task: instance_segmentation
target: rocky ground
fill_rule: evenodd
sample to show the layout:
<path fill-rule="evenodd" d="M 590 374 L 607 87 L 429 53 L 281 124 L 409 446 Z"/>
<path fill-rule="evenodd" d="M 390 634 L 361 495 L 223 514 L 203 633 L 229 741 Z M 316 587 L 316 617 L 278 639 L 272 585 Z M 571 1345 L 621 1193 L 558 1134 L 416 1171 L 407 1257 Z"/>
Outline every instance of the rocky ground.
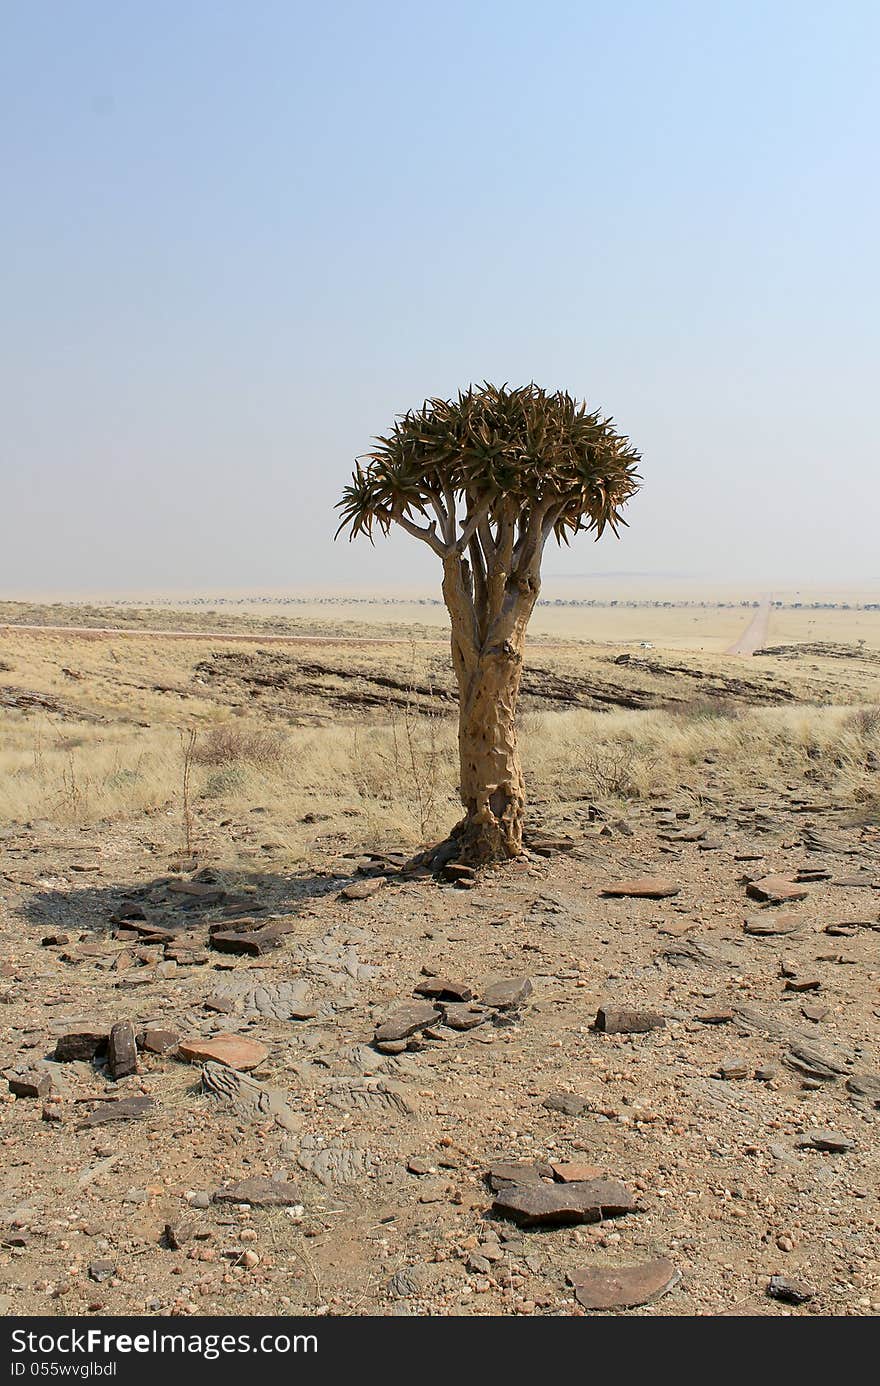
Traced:
<path fill-rule="evenodd" d="M 236 824 L 217 825 L 197 861 L 170 860 L 144 835 L 122 825 L 63 830 L 47 822 L 5 829 L 0 844 L 0 1064 L 10 1086 L 2 1105 L 3 1176 L 0 1209 L 0 1301 L 6 1314 L 583 1314 L 607 1309 L 657 1315 L 779 1314 L 862 1315 L 880 1310 L 880 1206 L 878 1200 L 880 833 L 795 785 L 762 801 L 734 802 L 710 777 L 702 807 L 672 799 L 641 804 L 619 821 L 586 804 L 534 838 L 528 859 L 473 879 L 399 873 L 405 858 L 334 855 L 313 875 L 224 866 Z"/>

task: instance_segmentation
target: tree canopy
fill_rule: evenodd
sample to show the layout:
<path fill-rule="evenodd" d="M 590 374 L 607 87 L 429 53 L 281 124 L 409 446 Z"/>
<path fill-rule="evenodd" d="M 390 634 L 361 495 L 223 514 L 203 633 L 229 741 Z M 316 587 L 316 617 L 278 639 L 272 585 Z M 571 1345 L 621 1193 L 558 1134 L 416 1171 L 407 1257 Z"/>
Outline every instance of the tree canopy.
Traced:
<path fill-rule="evenodd" d="M 373 537 L 375 527 L 387 534 L 393 522 L 430 545 L 442 558 L 463 553 L 476 535 L 489 563 L 508 525 L 517 527 L 509 562 L 512 570 L 528 550 L 540 552 L 551 531 L 562 542 L 581 530 L 593 530 L 598 538 L 608 526 L 616 533 L 623 520 L 620 509 L 639 487 L 638 452 L 599 410 L 591 411 L 565 391 L 548 393 L 533 383 L 517 388 L 484 384 L 470 387 L 451 400 L 433 398 L 397 419 L 389 435 L 377 437 L 375 448 L 359 459 L 338 506 L 343 517 L 338 530 Z"/>

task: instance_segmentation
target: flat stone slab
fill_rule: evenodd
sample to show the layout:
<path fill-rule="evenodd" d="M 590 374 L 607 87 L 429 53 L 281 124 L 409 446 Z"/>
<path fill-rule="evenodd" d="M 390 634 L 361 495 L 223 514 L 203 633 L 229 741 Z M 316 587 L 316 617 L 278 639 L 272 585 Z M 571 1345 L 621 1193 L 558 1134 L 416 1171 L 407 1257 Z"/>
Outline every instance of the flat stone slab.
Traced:
<path fill-rule="evenodd" d="M 235 1070 L 247 1072 L 257 1067 L 269 1057 L 269 1049 L 261 1043 L 245 1036 L 223 1033 L 208 1039 L 181 1039 L 178 1050 L 180 1057 L 190 1062 L 215 1062 Z"/>
<path fill-rule="evenodd" d="M 220 930 L 210 934 L 210 945 L 214 950 L 228 954 L 259 957 L 278 948 L 293 927 L 288 924 L 274 924 L 255 930 L 242 932 L 234 929 Z"/>
<path fill-rule="evenodd" d="M 675 896 L 680 892 L 680 886 L 670 879 L 659 877 L 641 877 L 613 884 L 602 889 L 600 893 L 603 897 L 614 898 L 630 897 L 635 898 L 660 899 Z"/>
<path fill-rule="evenodd" d="M 434 1000 L 466 1003 L 472 1000 L 474 994 L 472 989 L 463 983 L 439 976 L 430 976 L 413 988 L 416 995 Z"/>
<path fill-rule="evenodd" d="M 760 937 L 781 936 L 793 934 L 803 927 L 806 922 L 803 917 L 792 914 L 775 914 L 769 913 L 747 917 L 744 922 L 743 928 L 746 934 Z"/>
<path fill-rule="evenodd" d="M 535 1184 L 540 1186 L 553 1177 L 553 1169 L 551 1165 L 526 1161 L 500 1161 L 492 1165 L 488 1171 L 487 1178 L 490 1188 L 495 1191 L 525 1184 Z"/>
<path fill-rule="evenodd" d="M 219 1204 L 246 1204 L 258 1208 L 269 1208 L 294 1206 L 303 1203 L 300 1188 L 295 1184 L 258 1176 L 245 1179 L 228 1187 L 217 1190 L 213 1195 L 213 1202 Z"/>
<path fill-rule="evenodd" d="M 528 1182 L 501 1187 L 494 1194 L 493 1211 L 526 1226 L 548 1226 L 571 1223 L 590 1223 L 636 1211 L 637 1205 L 624 1185 L 615 1180 L 598 1179 L 581 1182 L 565 1183 Z"/>
<path fill-rule="evenodd" d="M 386 879 L 383 875 L 362 881 L 350 884 L 343 888 L 338 895 L 340 899 L 348 902 L 366 899 L 380 891 L 386 883 Z"/>
<path fill-rule="evenodd" d="M 492 1013 L 489 1008 L 477 1004 L 463 1003 L 446 1003 L 443 1008 L 444 1021 L 449 1028 L 460 1031 L 466 1031 L 486 1023 L 491 1017 Z"/>
<path fill-rule="evenodd" d="M 806 1131 L 797 1143 L 799 1148 L 816 1150 L 834 1153 L 845 1153 L 854 1149 L 855 1143 L 852 1139 L 841 1133 L 832 1130 L 814 1129 Z"/>
<path fill-rule="evenodd" d="M 77 1129 L 81 1130 L 116 1122 L 142 1119 L 156 1110 L 157 1105 L 153 1097 L 137 1095 L 99 1104 L 86 1119 L 78 1124 Z"/>
<path fill-rule="evenodd" d="M 806 888 L 778 875 L 770 875 L 749 883 L 746 888 L 746 894 L 751 898 L 768 904 L 782 904 L 807 899 L 809 892 Z"/>
<path fill-rule="evenodd" d="M 577 1162 L 553 1162 L 551 1166 L 554 1177 L 557 1181 L 564 1183 L 581 1183 L 603 1178 L 604 1171 L 599 1167 Z"/>
<path fill-rule="evenodd" d="M 680 1272 L 667 1258 L 658 1258 L 639 1265 L 613 1268 L 595 1267 L 580 1269 L 569 1274 L 568 1281 L 574 1287 L 577 1300 L 585 1308 L 599 1311 L 633 1308 L 652 1302 L 673 1289 L 681 1279 Z"/>
<path fill-rule="evenodd" d="M 374 1037 L 377 1042 L 392 1042 L 404 1039 L 441 1020 L 441 1012 L 428 1002 L 412 1002 L 399 1008 L 385 1021 L 376 1028 Z"/>
<path fill-rule="evenodd" d="M 603 1033 L 614 1034 L 646 1033 L 654 1029 L 664 1027 L 666 1022 L 663 1016 L 651 1011 L 608 1008 L 599 1008 L 592 1028 Z"/>
<path fill-rule="evenodd" d="M 533 988 L 530 979 L 526 977 L 516 977 L 514 978 L 500 978 L 492 979 L 483 990 L 481 1001 L 483 1005 L 496 1009 L 512 1009 L 522 1005 L 531 993 Z"/>

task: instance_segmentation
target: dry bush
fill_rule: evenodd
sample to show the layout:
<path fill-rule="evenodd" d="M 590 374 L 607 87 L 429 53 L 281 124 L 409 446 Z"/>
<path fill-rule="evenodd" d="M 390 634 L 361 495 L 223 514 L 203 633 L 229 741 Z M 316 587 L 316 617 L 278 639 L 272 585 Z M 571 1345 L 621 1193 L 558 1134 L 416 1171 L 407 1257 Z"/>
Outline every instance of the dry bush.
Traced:
<path fill-rule="evenodd" d="M 847 719 L 847 726 L 856 736 L 865 741 L 880 741 L 880 706 L 864 706 L 856 709 L 849 713 Z"/>
<path fill-rule="evenodd" d="M 288 743 L 283 733 L 276 729 L 252 728 L 225 722 L 201 733 L 192 753 L 193 762 L 197 765 L 222 768 L 244 764 L 254 766 L 260 769 L 273 769 L 286 760 L 288 752 Z"/>

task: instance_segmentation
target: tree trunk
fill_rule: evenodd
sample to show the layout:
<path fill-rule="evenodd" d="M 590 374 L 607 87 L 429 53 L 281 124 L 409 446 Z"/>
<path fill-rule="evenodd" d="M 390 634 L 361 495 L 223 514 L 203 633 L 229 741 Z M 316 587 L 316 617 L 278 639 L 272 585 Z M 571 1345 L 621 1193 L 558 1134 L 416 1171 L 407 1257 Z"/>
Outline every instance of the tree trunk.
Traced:
<path fill-rule="evenodd" d="M 479 601 L 474 602 L 471 572 L 457 554 L 450 554 L 444 564 L 443 593 L 452 624 L 452 658 L 459 690 L 460 794 L 466 816 L 452 831 L 460 860 L 477 865 L 521 855 L 526 791 L 517 749 L 516 714 L 522 671 L 526 628 L 540 590 L 539 549 L 516 576 L 508 574 L 509 555 L 489 566 L 488 581 Z"/>
<path fill-rule="evenodd" d="M 460 768 L 460 794 L 467 815 L 452 834 L 460 844 L 462 859 L 476 864 L 518 856 L 522 851 L 525 787 L 517 749 L 516 708 L 523 662 L 520 639 L 518 648 L 509 640 L 496 649 L 480 653 L 460 691 L 459 736 Z"/>

